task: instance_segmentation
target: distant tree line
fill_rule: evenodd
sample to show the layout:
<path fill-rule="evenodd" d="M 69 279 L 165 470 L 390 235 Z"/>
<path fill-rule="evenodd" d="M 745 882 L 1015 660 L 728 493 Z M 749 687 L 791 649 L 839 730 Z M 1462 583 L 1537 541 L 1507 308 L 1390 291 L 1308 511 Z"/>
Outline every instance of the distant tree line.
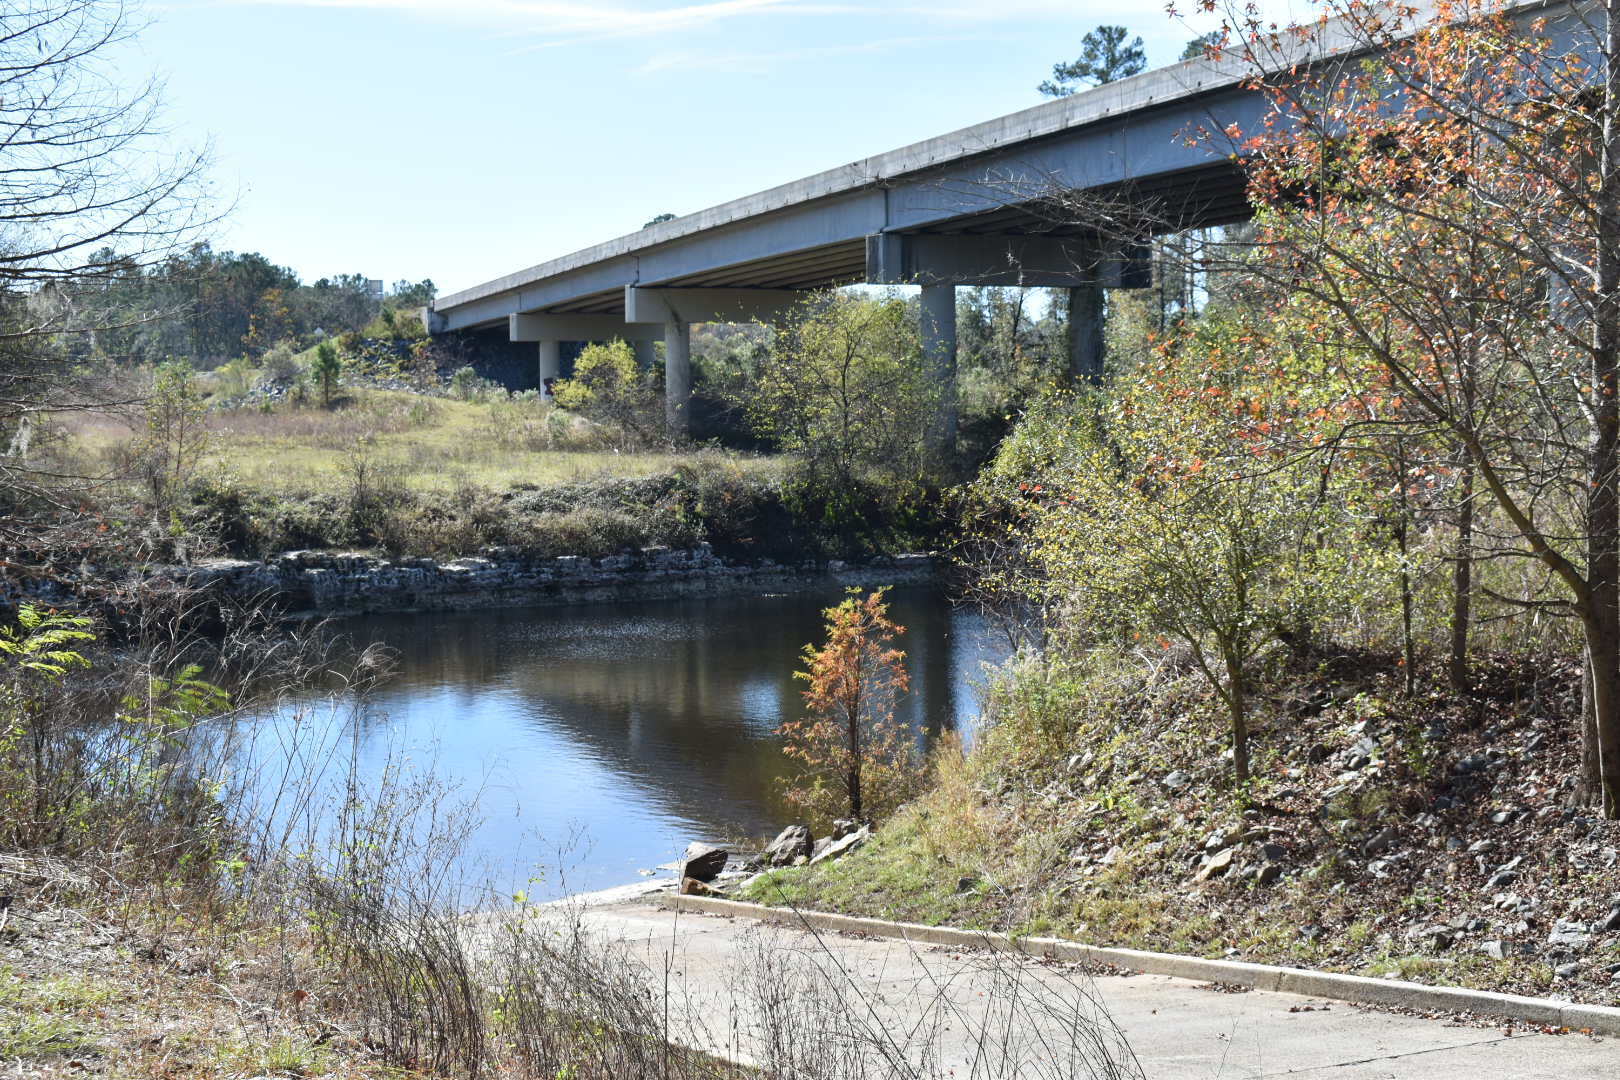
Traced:
<path fill-rule="evenodd" d="M 221 252 L 200 241 L 155 262 L 121 258 L 112 250 L 98 254 L 99 271 L 45 284 L 30 299 L 40 322 L 79 328 L 56 339 L 66 359 L 138 364 L 180 359 L 200 368 L 210 368 L 239 357 L 258 357 L 280 343 L 303 349 L 323 337 L 361 331 L 386 311 L 408 314 L 434 298 L 434 283 L 399 281 L 384 293 L 373 292 L 364 274 L 338 274 L 305 285 L 296 273 L 258 253 Z"/>

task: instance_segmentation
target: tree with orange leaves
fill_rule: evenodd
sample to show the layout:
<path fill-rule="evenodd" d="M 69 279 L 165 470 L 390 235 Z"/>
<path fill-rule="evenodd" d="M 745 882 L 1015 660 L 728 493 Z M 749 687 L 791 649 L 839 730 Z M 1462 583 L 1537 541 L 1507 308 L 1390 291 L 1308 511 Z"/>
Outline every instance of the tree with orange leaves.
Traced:
<path fill-rule="evenodd" d="M 894 646 L 904 629 L 889 618 L 883 589 L 861 598 L 857 589 L 839 605 L 825 609 L 826 641 L 804 647 L 805 669 L 794 674 L 809 684 L 804 693 L 807 717 L 780 725 L 785 753 L 805 767 L 786 792 L 789 801 L 814 815 L 828 819 L 846 813 L 857 821 L 871 821 L 891 811 L 913 792 L 920 774 L 920 756 L 913 733 L 895 719 L 895 704 L 910 685 L 903 652 Z"/>
<path fill-rule="evenodd" d="M 1250 271 L 1276 286 L 1292 316 L 1337 343 L 1343 370 L 1359 369 L 1369 392 L 1397 395 L 1409 415 L 1422 417 L 1455 448 L 1463 483 L 1476 485 L 1491 514 L 1465 540 L 1482 555 L 1539 562 L 1555 592 L 1551 597 L 1510 598 L 1574 616 L 1583 630 L 1585 669 L 1585 794 L 1611 818 L 1620 817 L 1620 0 L 1570 7 L 1558 15 L 1488 0 L 1443 0 L 1431 6 L 1323 0 L 1320 20 L 1279 30 L 1252 6 L 1228 11 L 1226 33 L 1212 51 L 1236 57 L 1271 107 L 1259 125 L 1207 133 L 1244 160 L 1262 231 Z"/>

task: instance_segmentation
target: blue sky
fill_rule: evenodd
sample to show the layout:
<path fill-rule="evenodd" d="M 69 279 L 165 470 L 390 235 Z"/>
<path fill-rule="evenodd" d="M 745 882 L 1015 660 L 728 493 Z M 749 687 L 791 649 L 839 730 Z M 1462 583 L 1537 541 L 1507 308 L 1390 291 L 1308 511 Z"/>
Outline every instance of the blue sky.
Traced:
<path fill-rule="evenodd" d="M 430 278 L 450 291 L 631 231 L 660 212 L 687 212 L 1036 103 L 1035 85 L 1099 22 L 1122 22 L 1144 38 L 1152 67 L 1174 61 L 1193 32 L 1155 3 L 1133 8 L 1090 0 L 945 0 L 930 4 L 796 0 L 616 0 L 610 4 L 533 0 L 175 0 L 152 8 L 135 57 L 164 78 L 170 127 L 178 141 L 214 143 L 216 182 L 235 208 L 214 240 L 223 249 L 258 250 L 308 278 L 356 271 L 388 280 Z"/>

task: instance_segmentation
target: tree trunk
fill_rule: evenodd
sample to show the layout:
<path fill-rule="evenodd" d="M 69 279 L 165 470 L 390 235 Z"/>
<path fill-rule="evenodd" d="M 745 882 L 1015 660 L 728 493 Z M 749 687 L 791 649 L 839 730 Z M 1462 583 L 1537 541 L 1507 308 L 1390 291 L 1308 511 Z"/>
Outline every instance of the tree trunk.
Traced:
<path fill-rule="evenodd" d="M 1472 581 L 1473 493 L 1474 472 L 1472 463 L 1465 455 L 1459 487 L 1460 497 L 1458 506 L 1456 546 L 1454 554 L 1453 597 L 1450 630 L 1449 682 L 1454 691 L 1465 694 L 1469 689 L 1468 649 L 1471 619 Z"/>
<path fill-rule="evenodd" d="M 1598 753 L 1596 721 L 1592 677 L 1593 669 L 1590 655 L 1583 650 L 1581 674 L 1581 722 L 1582 754 L 1581 771 L 1572 800 L 1572 806 L 1600 805 L 1602 796 L 1599 780 L 1601 760 Z"/>
<path fill-rule="evenodd" d="M 862 820 L 862 759 L 863 751 L 860 726 L 860 707 L 858 697 L 847 711 L 847 728 L 850 756 L 850 763 L 846 775 L 847 795 L 852 819 L 858 821 Z"/>
<path fill-rule="evenodd" d="M 1585 729 L 1586 744 L 1583 748 L 1583 762 L 1590 771 L 1586 778 L 1586 789 L 1594 794 L 1605 818 L 1620 818 L 1620 620 L 1610 619 L 1607 626 L 1601 625 L 1601 619 L 1587 619 L 1587 663 L 1592 676 L 1590 680 L 1591 720 Z"/>
<path fill-rule="evenodd" d="M 1395 441 L 1396 463 L 1396 486 L 1399 493 L 1397 511 L 1399 516 L 1395 528 L 1395 538 L 1401 562 L 1399 582 L 1404 673 L 1404 695 L 1410 698 L 1416 692 L 1416 650 L 1413 623 L 1414 602 L 1409 557 L 1409 540 L 1411 517 L 1407 488 L 1407 461 L 1404 442 L 1398 437 Z"/>
<path fill-rule="evenodd" d="M 1596 772 L 1585 779 L 1599 793 L 1604 817 L 1620 818 L 1620 492 L 1616 489 L 1620 475 L 1620 376 L 1620 0 L 1607 0 L 1605 7 L 1605 73 L 1602 148 L 1597 206 L 1596 295 L 1593 316 L 1592 386 L 1594 395 L 1586 526 L 1589 594 L 1583 618 L 1591 677 L 1593 717 L 1585 759 L 1593 762 Z"/>
<path fill-rule="evenodd" d="M 1230 651 L 1225 658 L 1228 677 L 1228 701 L 1231 719 L 1233 756 L 1235 777 L 1239 785 L 1246 784 L 1250 778 L 1250 768 L 1243 663 Z"/>

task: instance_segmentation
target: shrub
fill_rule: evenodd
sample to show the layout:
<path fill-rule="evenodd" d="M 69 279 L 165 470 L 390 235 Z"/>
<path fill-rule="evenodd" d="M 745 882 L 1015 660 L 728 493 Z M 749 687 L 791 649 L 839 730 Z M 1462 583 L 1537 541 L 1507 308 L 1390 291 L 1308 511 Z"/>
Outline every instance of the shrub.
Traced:
<path fill-rule="evenodd" d="M 876 491 L 884 496 L 877 515 L 881 519 L 917 500 L 937 470 L 935 428 L 939 394 L 922 361 L 920 337 L 905 304 L 897 298 L 875 299 L 835 294 L 817 299 L 777 334 L 774 355 L 761 366 L 739 402 L 758 433 L 798 460 L 793 493 L 804 508 L 841 535 L 845 551 L 858 549 L 874 530 L 867 496 Z"/>
<path fill-rule="evenodd" d="M 806 667 L 795 675 L 810 685 L 804 692 L 807 718 L 780 725 L 784 753 L 805 766 L 800 776 L 791 781 L 786 793 L 788 800 L 816 817 L 828 819 L 846 812 L 855 820 L 869 821 L 886 815 L 917 790 L 921 775 L 921 764 L 914 734 L 894 718 L 897 700 L 909 687 L 903 652 L 894 646 L 904 629 L 889 619 L 882 589 L 858 600 L 856 592 L 838 605 L 825 610 L 826 640 L 822 646 L 806 645 L 803 656 Z"/>
<path fill-rule="evenodd" d="M 158 367 L 144 409 L 145 433 L 136 450 L 135 459 L 154 501 L 165 505 L 182 489 L 208 447 L 209 437 L 205 422 L 206 407 L 188 364 L 171 361 Z"/>
<path fill-rule="evenodd" d="M 289 343 L 281 342 L 269 349 L 261 358 L 262 377 L 267 382 L 279 384 L 289 382 L 297 376 L 300 370 L 295 351 Z"/>
<path fill-rule="evenodd" d="M 497 394 L 504 396 L 504 390 L 497 383 L 479 376 L 476 370 L 470 365 L 465 365 L 454 371 L 450 381 L 450 393 L 459 400 L 482 402 Z"/>
<path fill-rule="evenodd" d="M 317 347 L 311 367 L 311 375 L 320 389 L 321 401 L 324 406 L 330 406 L 342 371 L 342 360 L 336 347 L 331 341 L 323 341 Z"/>
<path fill-rule="evenodd" d="M 654 445 L 664 436 L 656 373 L 642 371 L 636 362 L 633 348 L 627 342 L 616 341 L 606 344 L 591 344 L 576 359 L 573 377 L 556 383 L 554 390 L 557 403 L 603 425 L 617 436 L 618 447 L 625 449 Z"/>

